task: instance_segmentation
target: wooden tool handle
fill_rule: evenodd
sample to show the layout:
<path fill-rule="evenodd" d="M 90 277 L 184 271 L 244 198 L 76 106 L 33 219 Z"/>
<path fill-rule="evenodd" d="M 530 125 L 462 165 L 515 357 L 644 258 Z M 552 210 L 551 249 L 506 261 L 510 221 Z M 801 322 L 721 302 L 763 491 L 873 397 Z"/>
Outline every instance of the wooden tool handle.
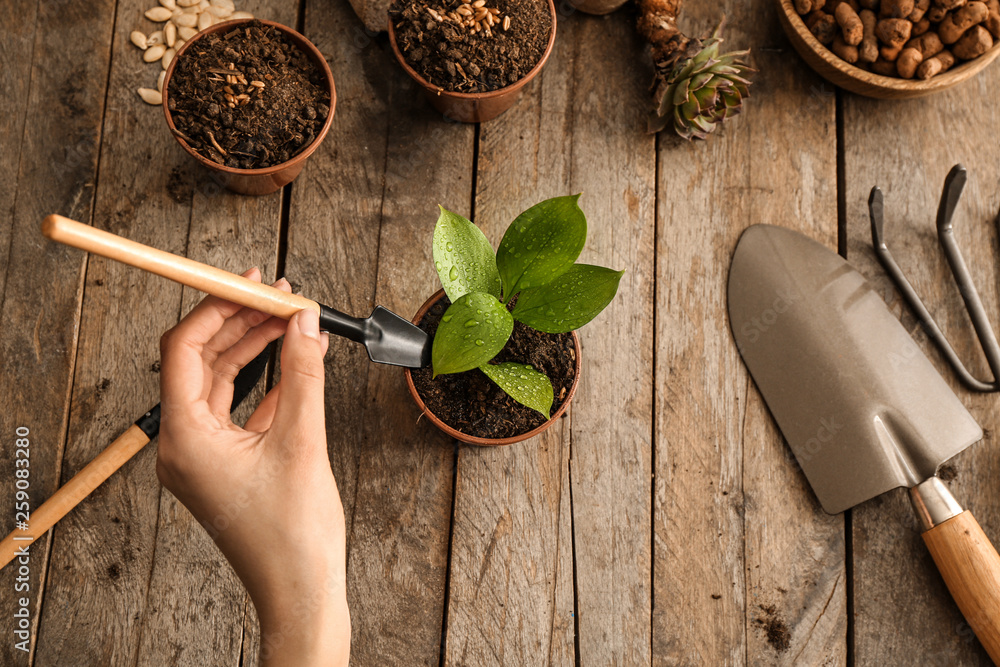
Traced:
<path fill-rule="evenodd" d="M 301 296 L 288 293 L 229 272 L 135 242 L 58 215 L 48 215 L 42 225 L 42 233 L 52 240 L 131 265 L 207 293 L 287 320 L 298 311 L 309 308 L 319 312 L 320 306 L 316 302 Z"/>
<path fill-rule="evenodd" d="M 923 539 L 956 603 L 979 640 L 995 663 L 1000 664 L 1000 557 L 970 511 L 965 511 L 922 533 Z"/>
<path fill-rule="evenodd" d="M 20 549 L 30 546 L 138 452 L 151 440 L 136 424 L 128 429 L 38 508 L 30 512 L 27 530 L 16 529 L 0 543 L 0 569 L 6 565 L 18 555 Z"/>

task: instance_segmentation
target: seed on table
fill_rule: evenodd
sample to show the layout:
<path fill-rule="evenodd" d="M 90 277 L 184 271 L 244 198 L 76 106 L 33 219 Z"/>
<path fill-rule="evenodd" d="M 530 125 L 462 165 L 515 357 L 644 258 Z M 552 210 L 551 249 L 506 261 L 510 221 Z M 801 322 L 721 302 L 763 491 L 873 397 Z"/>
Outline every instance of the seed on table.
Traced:
<path fill-rule="evenodd" d="M 148 63 L 157 61 L 163 56 L 167 49 L 167 47 L 163 44 L 157 44 L 148 48 L 143 54 L 143 60 Z"/>
<path fill-rule="evenodd" d="M 180 38 L 185 41 L 191 39 L 196 33 L 197 35 L 197 30 L 191 27 L 177 27 L 177 33 Z"/>
<path fill-rule="evenodd" d="M 161 6 L 168 9 L 172 11 L 177 8 L 176 1 L 174 0 L 158 0 Z"/>
<path fill-rule="evenodd" d="M 175 24 L 168 21 L 164 28 L 164 38 L 167 45 L 172 48 L 175 44 L 177 35 L 177 29 Z"/>
<path fill-rule="evenodd" d="M 147 10 L 144 14 L 147 19 L 156 22 L 162 22 L 171 18 L 172 12 L 169 8 L 158 6 Z"/>
<path fill-rule="evenodd" d="M 231 14 L 228 18 L 231 20 L 244 19 L 253 19 L 254 17 L 252 13 L 245 11 L 236 11 Z"/>
<path fill-rule="evenodd" d="M 164 37 L 164 33 L 161 29 L 160 31 L 155 31 L 147 37 L 147 46 L 153 46 L 163 44 L 165 43 Z"/>
<path fill-rule="evenodd" d="M 161 64 L 164 70 L 166 70 L 176 53 L 176 49 L 170 48 L 165 51 L 165 52 L 161 60 Z"/>
<path fill-rule="evenodd" d="M 231 0 L 210 0 L 209 5 L 216 7 L 230 8 L 228 9 L 236 11 L 235 10 L 234 2 Z"/>
<path fill-rule="evenodd" d="M 210 3 L 206 0 L 200 0 L 199 4 L 196 6 L 198 6 L 200 11 L 207 11 L 210 7 Z"/>
<path fill-rule="evenodd" d="M 197 24 L 199 31 L 204 30 L 212 25 L 216 22 L 215 17 L 209 12 L 202 12 L 198 17 Z"/>
<path fill-rule="evenodd" d="M 229 7 L 224 7 L 210 6 L 207 11 L 211 12 L 216 18 L 225 18 L 230 17 L 234 10 Z"/>
<path fill-rule="evenodd" d="M 158 105 L 162 104 L 162 95 L 160 91 L 146 88 L 139 88 L 137 92 L 145 103 L 152 105 Z"/>
<path fill-rule="evenodd" d="M 195 28 L 198 23 L 198 15 L 186 13 L 181 13 L 180 15 L 173 18 L 174 23 L 180 28 L 184 27 L 191 28 Z"/>
<path fill-rule="evenodd" d="M 199 4 L 200 0 L 176 0 L 177 5 L 184 8 L 193 6 Z"/>
<path fill-rule="evenodd" d="M 505 31 L 509 30 L 511 23 L 511 21 L 510 16 L 505 16 L 503 20 L 503 22 L 502 26 L 504 31 Z"/>
<path fill-rule="evenodd" d="M 162 92 L 162 88 L 166 73 L 166 70 L 160 72 L 157 82 L 157 90 Z"/>
<path fill-rule="evenodd" d="M 146 35 L 140 31 L 134 31 L 130 33 L 130 39 L 133 44 L 140 49 L 144 50 L 148 47 Z"/>

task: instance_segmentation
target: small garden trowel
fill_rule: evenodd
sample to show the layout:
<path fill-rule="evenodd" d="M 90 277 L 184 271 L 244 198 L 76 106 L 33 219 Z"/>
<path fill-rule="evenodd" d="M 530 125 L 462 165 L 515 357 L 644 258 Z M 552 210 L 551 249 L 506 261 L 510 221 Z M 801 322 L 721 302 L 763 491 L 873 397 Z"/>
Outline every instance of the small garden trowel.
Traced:
<path fill-rule="evenodd" d="M 431 340 L 427 334 L 411 323 L 379 305 L 367 319 L 355 318 L 296 294 L 291 294 L 220 269 L 140 244 L 58 215 L 48 215 L 42 225 L 43 234 L 52 240 L 125 263 L 232 302 L 286 319 L 305 308 L 319 311 L 321 330 L 364 344 L 372 362 L 420 369 L 431 362 Z"/>
<path fill-rule="evenodd" d="M 896 487 L 906 487 L 924 529 L 923 538 L 956 602 L 991 657 L 1000 665 L 1000 557 L 969 511 L 965 512 L 936 475 L 941 464 L 983 437 L 982 430 L 863 276 L 835 252 L 795 231 L 768 225 L 754 225 L 745 231 L 735 250 L 728 283 L 728 304 L 731 326 L 739 350 L 755 382 L 825 511 L 835 514 Z"/>

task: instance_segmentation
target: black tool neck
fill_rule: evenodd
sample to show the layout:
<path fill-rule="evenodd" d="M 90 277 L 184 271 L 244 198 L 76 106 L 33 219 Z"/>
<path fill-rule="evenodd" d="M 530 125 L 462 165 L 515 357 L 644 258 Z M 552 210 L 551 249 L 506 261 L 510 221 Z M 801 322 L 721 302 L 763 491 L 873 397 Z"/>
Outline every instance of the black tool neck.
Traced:
<path fill-rule="evenodd" d="M 365 342 L 365 326 L 366 320 L 353 317 L 326 306 L 320 304 L 320 328 L 335 335 L 347 338 L 356 342 Z"/>

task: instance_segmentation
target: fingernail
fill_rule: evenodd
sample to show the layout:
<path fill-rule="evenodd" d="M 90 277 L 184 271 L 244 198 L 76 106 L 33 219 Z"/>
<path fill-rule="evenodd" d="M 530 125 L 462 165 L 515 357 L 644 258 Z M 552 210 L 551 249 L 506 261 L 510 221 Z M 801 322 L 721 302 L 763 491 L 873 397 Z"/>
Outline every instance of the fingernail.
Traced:
<path fill-rule="evenodd" d="M 317 312 L 311 309 L 304 309 L 299 316 L 298 322 L 300 329 L 305 336 L 319 340 L 319 316 Z"/>

